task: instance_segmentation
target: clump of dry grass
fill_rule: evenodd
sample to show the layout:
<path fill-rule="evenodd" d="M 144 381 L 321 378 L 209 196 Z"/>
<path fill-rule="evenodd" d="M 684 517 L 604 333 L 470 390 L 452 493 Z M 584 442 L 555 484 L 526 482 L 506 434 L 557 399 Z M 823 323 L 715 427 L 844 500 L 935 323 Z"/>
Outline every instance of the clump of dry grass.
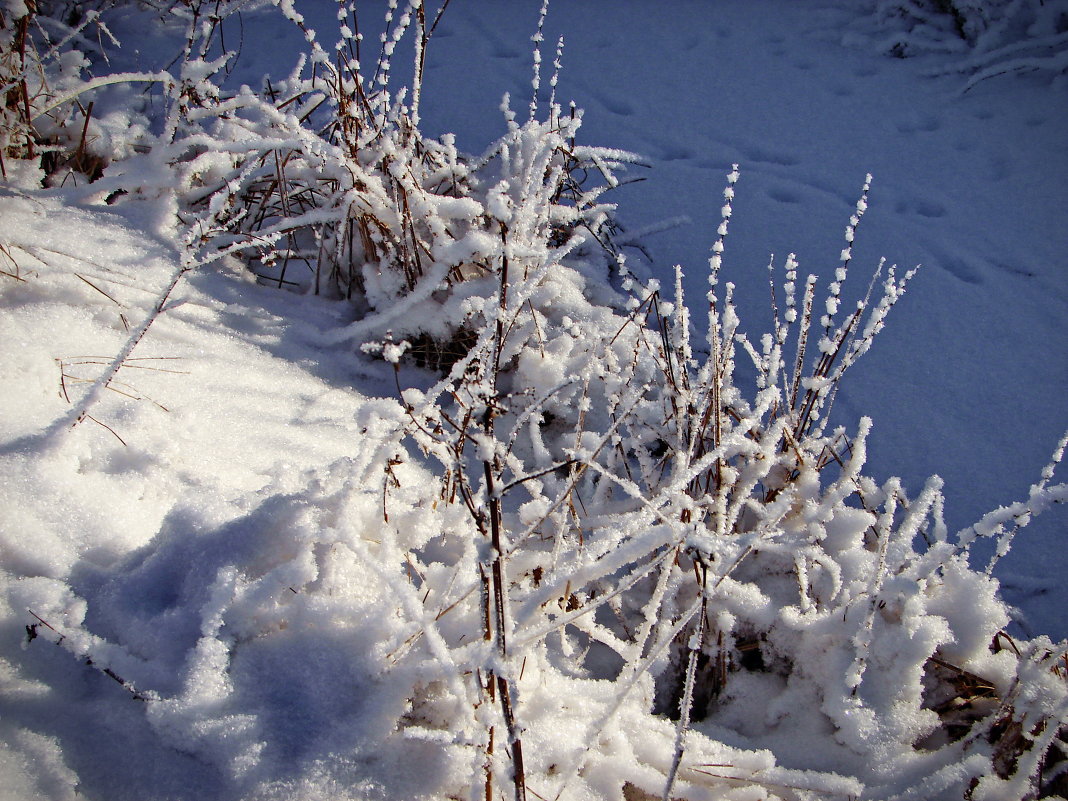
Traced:
<path fill-rule="evenodd" d="M 8 162 L 33 161 L 43 170 L 45 185 L 61 185 L 72 180 L 98 181 L 112 156 L 108 145 L 98 142 L 100 130 L 93 117 L 94 101 L 83 104 L 81 98 L 92 91 L 112 84 L 136 82 L 169 83 L 168 73 L 117 73 L 94 78 L 83 78 L 82 72 L 90 63 L 82 49 L 87 44 L 86 34 L 95 29 L 98 40 L 117 44 L 103 22 L 99 10 L 86 8 L 84 4 L 48 3 L 43 0 L 26 0 L 19 15 L 13 6 L 0 13 L 0 178 L 8 179 Z"/>
<path fill-rule="evenodd" d="M 2 117 L 0 121 L 0 172 L 7 180 L 6 160 L 11 158 L 30 157 L 34 151 L 34 142 L 28 125 L 30 118 L 29 94 L 25 77 L 30 15 L 26 14 L 16 20 L 8 19 L 7 15 L 0 11 L 0 83 L 3 87 Z"/>
<path fill-rule="evenodd" d="M 464 353 L 478 324 L 471 298 L 491 295 L 501 269 L 500 252 L 528 235 L 541 246 L 592 253 L 609 269 L 616 260 L 610 211 L 600 195 L 619 182 L 614 174 L 632 155 L 575 144 L 581 119 L 574 109 L 565 114 L 552 100 L 545 120 L 535 120 L 536 104 L 527 123 L 520 125 L 505 101 L 507 133 L 479 159 L 461 154 L 451 136 L 429 139 L 418 129 L 422 74 L 430 41 L 447 3 L 432 13 L 423 2 L 409 2 L 391 15 L 376 58 L 361 50 L 356 7 L 339 2 L 344 34 L 330 53 L 295 11 L 284 12 L 306 36 L 312 68 L 267 85 L 262 96 L 245 91 L 226 99 L 206 80 L 184 82 L 178 92 L 179 118 L 174 125 L 176 149 L 187 148 L 181 164 L 189 221 L 210 211 L 216 221 L 202 232 L 205 240 L 226 246 L 239 244 L 262 282 L 352 301 L 361 319 L 347 335 L 362 342 L 382 337 L 388 329 L 410 342 L 412 357 L 421 365 L 446 370 Z M 396 46 L 407 36 L 414 42 L 416 69 L 410 85 L 395 89 L 389 76 Z M 191 24 L 187 58 L 193 62 L 208 50 L 208 42 L 196 40 L 202 28 Z M 206 153 L 195 145 L 206 130 L 216 144 Z M 586 175 L 595 175 L 604 181 L 598 186 Z"/>

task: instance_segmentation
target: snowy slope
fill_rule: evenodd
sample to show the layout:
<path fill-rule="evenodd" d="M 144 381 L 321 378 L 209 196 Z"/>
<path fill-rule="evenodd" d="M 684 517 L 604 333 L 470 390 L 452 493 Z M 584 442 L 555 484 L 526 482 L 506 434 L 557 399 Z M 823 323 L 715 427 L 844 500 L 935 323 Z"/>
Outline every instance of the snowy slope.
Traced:
<path fill-rule="evenodd" d="M 178 256 L 169 230 L 159 230 L 164 211 L 149 204 L 127 207 L 127 215 L 22 196 L 8 189 L 3 196 L 4 246 L 19 263 L 25 283 L 10 289 L 1 323 L 5 342 L 3 410 L 5 441 L 2 457 L 6 499 L 3 517 L 5 574 L 62 579 L 83 590 L 163 530 L 214 531 L 264 503 L 305 487 L 330 464 L 358 449 L 362 395 L 352 387 L 366 380 L 346 356 L 317 338 L 316 332 L 337 325 L 337 308 L 258 287 L 243 273 L 223 269 L 192 276 L 184 282 L 94 415 L 113 431 L 87 420 L 80 429 L 38 434 L 69 408 L 60 393 L 61 368 L 69 396 L 76 401 L 85 390 L 77 379 L 95 379 L 125 337 L 124 317 L 136 325 L 166 285 Z M 73 798 L 75 785 L 92 797 L 225 797 L 225 791 L 199 763 L 152 742 L 139 708 L 118 687 L 91 701 L 85 693 L 86 668 L 78 662 L 55 661 L 56 653 L 34 647 L 16 653 L 22 669 L 4 659 L 2 724 L 8 746 L 0 757 L 4 799 Z M 5 642 L 25 641 L 25 610 L 6 608 L 3 627 Z M 204 550 L 175 560 L 168 569 L 181 571 L 184 557 L 209 569 L 211 556 Z M 66 693 L 48 689 L 41 680 L 71 688 Z M 59 738 L 62 757 L 50 743 L 48 737 Z M 163 575 L 150 580 L 163 592 Z M 104 721 L 110 736 L 100 737 L 100 721 Z M 237 546 L 231 535 L 222 553 Z"/>
<path fill-rule="evenodd" d="M 183 277 L 113 388 L 77 428 L 56 427 L 160 298 L 183 254 L 165 201 L 105 205 L 81 189 L 30 190 L 31 174 L 0 187 L 0 269 L 17 271 L 21 280 L 0 277 L 0 470 L 5 488 L 0 555 L 5 603 L 0 612 L 0 799 L 241 798 L 250 786 L 288 798 L 358 797 L 388 783 L 397 797 L 418 797 L 458 767 L 428 742 L 407 741 L 387 755 L 366 752 L 402 700 L 396 687 L 358 678 L 343 688 L 354 705 L 334 707 L 334 676 L 369 676 L 371 651 L 388 633 L 373 616 L 352 620 L 347 639 L 314 627 L 387 589 L 373 569 L 353 568 L 333 607 L 302 609 L 313 628 L 246 657 L 238 699 L 211 684 L 226 673 L 190 664 L 183 703 L 149 721 L 127 690 L 46 642 L 26 642 L 26 599 L 49 599 L 76 627 L 86 609 L 71 592 L 99 600 L 86 625 L 102 637 L 121 637 L 135 653 L 112 664 L 117 675 L 181 694 L 135 652 L 193 643 L 224 606 L 215 577 L 236 554 L 300 585 L 298 553 L 328 550 L 326 535 L 373 542 L 377 509 L 369 510 L 353 476 L 381 482 L 373 437 L 400 417 L 392 370 L 329 335 L 353 316 L 349 305 L 260 286 L 233 261 L 212 265 Z M 873 270 L 881 256 L 904 267 L 924 265 L 869 355 L 845 384 L 836 409 L 843 424 L 873 417 L 868 469 L 877 480 L 899 474 L 914 495 L 935 472 L 946 480 L 947 521 L 954 532 L 997 506 L 1025 497 L 1068 421 L 1068 287 L 1068 150 L 1068 84 L 1008 75 L 964 89 L 966 76 L 933 73 L 944 61 L 888 58 L 863 39 L 841 44 L 849 4 L 659 2 L 574 0 L 549 9 L 545 51 L 566 34 L 559 94 L 584 109 L 583 142 L 642 153 L 649 165 L 628 174 L 645 179 L 609 194 L 629 231 L 684 217 L 689 221 L 643 238 L 651 272 L 669 285 L 672 265 L 683 264 L 689 298 L 704 296 L 706 262 L 719 220 L 724 176 L 736 162 L 741 171 L 725 258 L 725 277 L 737 283 L 742 321 L 760 332 L 769 318 L 766 265 L 796 252 L 802 272 L 832 273 L 866 172 L 874 175 L 869 208 L 858 233 L 854 271 Z M 423 110 L 426 133 L 455 132 L 461 150 L 478 153 L 505 128 L 498 105 L 505 91 L 522 110 L 530 98 L 531 45 L 538 4 L 482 0 L 450 7 L 431 43 Z M 1064 511 L 1056 508 L 1024 530 L 995 573 L 1025 635 L 1068 636 Z M 227 30 L 242 37 L 242 55 L 229 80 L 259 87 L 264 74 L 287 74 L 301 38 L 266 11 L 249 10 Z M 170 58 L 173 39 L 139 33 L 143 15 L 112 23 L 118 39 L 141 46 L 116 56 L 118 68 L 147 68 Z M 324 40 L 333 39 L 334 11 L 327 2 L 304 10 Z M 717 759 L 762 770 L 755 757 L 726 747 Z M 115 631 L 142 605 L 144 629 Z M 835 753 L 818 766 L 840 770 L 850 759 Z M 427 376 L 412 370 L 402 380 L 425 385 Z M 260 710 L 258 722 L 241 718 L 241 709 Z"/>

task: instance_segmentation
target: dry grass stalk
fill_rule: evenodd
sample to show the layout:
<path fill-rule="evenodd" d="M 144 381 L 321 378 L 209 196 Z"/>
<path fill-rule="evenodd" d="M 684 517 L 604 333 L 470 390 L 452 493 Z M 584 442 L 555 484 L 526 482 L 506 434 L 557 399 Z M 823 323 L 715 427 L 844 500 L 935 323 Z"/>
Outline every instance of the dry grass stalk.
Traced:
<path fill-rule="evenodd" d="M 11 266 L 13 271 L 0 269 L 0 274 L 19 282 L 25 282 L 26 279 L 22 277 L 20 265 L 11 254 L 9 249 L 4 243 L 0 242 L 0 253 Z"/>
<path fill-rule="evenodd" d="M 152 701 L 156 698 L 150 694 L 142 693 L 130 682 L 121 677 L 113 670 L 105 665 L 100 665 L 87 655 L 84 659 L 84 664 L 94 669 L 118 684 L 136 701 Z M 57 645 L 62 646 L 66 636 L 54 627 L 30 608 L 29 613 L 37 622 L 25 626 L 27 645 L 42 636 L 41 629 L 43 628 L 51 632 L 57 639 L 52 641 Z"/>

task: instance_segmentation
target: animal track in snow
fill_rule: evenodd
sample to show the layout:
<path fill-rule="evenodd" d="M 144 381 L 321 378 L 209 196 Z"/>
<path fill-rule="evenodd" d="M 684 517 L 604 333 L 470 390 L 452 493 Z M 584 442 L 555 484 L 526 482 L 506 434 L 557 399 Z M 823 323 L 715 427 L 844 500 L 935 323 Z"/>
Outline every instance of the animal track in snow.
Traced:
<path fill-rule="evenodd" d="M 610 113 L 622 116 L 630 116 L 636 113 L 635 109 L 631 103 L 625 98 L 621 96 L 615 97 L 599 94 L 594 98 Z"/>
<path fill-rule="evenodd" d="M 697 159 L 699 155 L 696 149 L 686 142 L 665 137 L 656 137 L 648 136 L 642 138 L 647 147 L 646 153 L 657 160 L 665 162 Z M 702 151 L 701 155 L 706 155 Z"/>
<path fill-rule="evenodd" d="M 1036 272 L 1023 265 L 1008 264 L 1003 262 L 992 262 L 993 266 L 1009 274 L 1026 278 L 1036 278 Z"/>
<path fill-rule="evenodd" d="M 916 132 L 930 133 L 938 130 L 941 126 L 941 121 L 936 117 L 932 115 L 917 115 L 910 119 L 902 121 L 897 124 L 897 130 L 901 133 L 918 133 Z"/>
<path fill-rule="evenodd" d="M 977 266 L 973 265 L 967 257 L 957 254 L 950 254 L 938 247 L 927 244 L 926 249 L 932 257 L 927 263 L 944 270 L 963 282 L 974 285 L 983 284 L 983 277 Z"/>
<path fill-rule="evenodd" d="M 743 149 L 744 160 L 751 163 L 760 163 L 786 167 L 799 165 L 800 161 L 798 157 L 792 154 L 780 151 L 775 151 L 760 145 L 755 145 Z"/>
<path fill-rule="evenodd" d="M 938 260 L 937 264 L 963 282 L 976 285 L 983 283 L 982 275 L 964 259 L 953 257 L 945 257 Z"/>
<path fill-rule="evenodd" d="M 914 198 L 900 201 L 895 205 L 895 212 L 899 214 L 915 214 L 920 216 L 934 219 L 943 217 L 947 214 L 947 210 L 944 205 L 936 201 L 925 198 Z"/>
<path fill-rule="evenodd" d="M 780 203 L 787 204 L 798 204 L 802 202 L 802 198 L 799 192 L 791 188 L 781 185 L 774 185 L 767 190 L 767 194 L 769 198 Z"/>
<path fill-rule="evenodd" d="M 967 134 L 967 136 L 960 138 L 953 143 L 953 147 L 957 152 L 966 153 L 974 151 L 977 146 L 977 142 L 973 136 Z"/>
<path fill-rule="evenodd" d="M 660 142 L 658 144 L 660 151 L 659 158 L 663 161 L 675 161 L 695 158 L 692 150 L 680 143 L 674 142 Z"/>
<path fill-rule="evenodd" d="M 686 51 L 692 51 L 698 48 L 702 40 L 700 35 L 696 34 L 689 34 L 683 38 L 680 47 L 681 50 Z"/>
<path fill-rule="evenodd" d="M 1012 164 L 1011 158 L 1008 155 L 1002 154 L 992 156 L 989 160 L 989 165 L 988 174 L 991 180 L 998 182 L 1006 180 L 1010 176 Z"/>

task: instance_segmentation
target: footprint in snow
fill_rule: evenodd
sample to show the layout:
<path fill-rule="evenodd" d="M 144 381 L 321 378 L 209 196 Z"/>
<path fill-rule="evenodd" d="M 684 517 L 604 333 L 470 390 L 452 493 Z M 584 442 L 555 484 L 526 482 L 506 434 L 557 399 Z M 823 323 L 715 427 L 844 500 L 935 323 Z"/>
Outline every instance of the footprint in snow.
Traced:
<path fill-rule="evenodd" d="M 899 214 L 913 214 L 932 219 L 944 217 L 948 212 L 947 208 L 942 204 L 934 200 L 923 198 L 913 198 L 911 199 L 899 201 L 895 206 L 895 212 Z"/>
<path fill-rule="evenodd" d="M 595 98 L 608 112 L 621 116 L 631 116 L 636 113 L 634 108 L 629 101 L 621 97 L 613 97 L 600 95 Z"/>
<path fill-rule="evenodd" d="M 1012 162 L 1010 157 L 1005 155 L 995 155 L 990 158 L 988 174 L 991 180 L 998 182 L 1006 180 L 1011 175 L 1011 170 Z"/>
<path fill-rule="evenodd" d="M 677 161 L 690 159 L 694 158 L 694 152 L 680 143 L 664 142 L 659 143 L 661 161 Z"/>
<path fill-rule="evenodd" d="M 680 49 L 684 51 L 692 51 L 698 48 L 702 41 L 700 36 L 696 34 L 690 34 L 685 37 L 681 43 Z"/>
<path fill-rule="evenodd" d="M 972 266 L 964 259 L 955 257 L 946 257 L 937 262 L 941 267 L 963 282 L 975 285 L 983 283 L 982 277 L 976 268 Z"/>
<path fill-rule="evenodd" d="M 800 159 L 792 154 L 780 151 L 775 151 L 759 145 L 744 148 L 743 153 L 745 161 L 752 163 L 789 167 L 799 165 Z"/>
<path fill-rule="evenodd" d="M 917 115 L 910 119 L 899 122 L 896 129 L 901 133 L 906 134 L 922 132 L 927 133 L 935 132 L 941 127 L 941 123 L 939 119 L 932 115 Z"/>
<path fill-rule="evenodd" d="M 793 189 L 780 185 L 774 185 L 768 189 L 766 193 L 770 199 L 783 204 L 788 204 L 792 205 L 801 203 L 802 199 L 800 193 Z"/>
<path fill-rule="evenodd" d="M 949 253 L 939 248 L 928 245 L 926 249 L 932 257 L 924 263 L 944 270 L 962 282 L 974 285 L 983 284 L 983 276 L 978 268 L 969 257 Z"/>
<path fill-rule="evenodd" d="M 956 140 L 953 144 L 953 148 L 958 152 L 967 153 L 974 151 L 978 145 L 977 140 L 971 135 Z"/>
<path fill-rule="evenodd" d="M 646 136 L 641 138 L 645 145 L 641 153 L 657 161 L 668 162 L 686 160 L 695 158 L 695 153 L 679 142 Z"/>

